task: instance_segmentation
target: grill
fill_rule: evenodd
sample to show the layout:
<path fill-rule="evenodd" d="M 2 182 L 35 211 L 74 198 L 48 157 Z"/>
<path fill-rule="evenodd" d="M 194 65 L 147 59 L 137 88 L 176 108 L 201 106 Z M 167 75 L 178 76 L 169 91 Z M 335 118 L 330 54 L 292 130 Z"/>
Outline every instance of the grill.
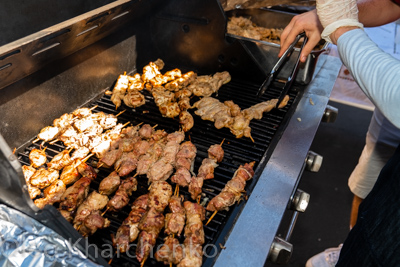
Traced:
<path fill-rule="evenodd" d="M 107 38 L 101 33 L 86 42 L 95 44 L 68 57 L 64 61 L 48 64 L 49 60 L 39 61 L 28 72 L 37 72 L 24 79 L 20 80 L 26 73 L 8 78 L 3 91 L 7 99 L 0 105 L 0 112 L 10 108 L 8 103 L 15 101 L 23 106 L 14 106 L 1 122 L 4 127 L 2 132 L 11 146 L 17 146 L 17 160 L 22 164 L 29 165 L 28 153 L 40 144 L 30 142 L 41 128 L 50 124 L 53 119 L 80 106 L 95 107 L 94 111 L 115 114 L 127 108 L 118 118 L 121 123 L 129 122 L 133 125 L 146 122 L 170 133 L 179 129 L 179 121 L 162 117 L 154 103 L 152 96 L 145 91 L 146 105 L 132 110 L 123 105 L 117 110 L 104 91 L 112 86 L 116 76 L 128 66 L 132 73 L 138 71 L 156 56 L 162 58 L 167 64 L 164 71 L 177 67 L 183 70 L 193 70 L 200 74 L 209 74 L 218 70 L 228 70 L 232 76 L 232 81 L 222 87 L 216 96 L 220 101 L 231 100 L 244 109 L 262 101 L 279 97 L 283 83 L 276 80 L 260 99 L 255 98 L 263 79 L 263 72 L 239 41 L 225 36 L 226 20 L 217 1 L 204 1 L 173 1 L 165 6 L 154 1 L 143 8 L 151 18 L 135 19 Z M 339 64 L 323 64 L 327 59 L 322 55 L 317 73 L 310 85 L 295 85 L 289 93 L 291 99 L 285 108 L 273 110 L 262 118 L 251 122 L 253 142 L 247 138 L 236 139 L 226 128 L 217 130 L 211 122 L 202 120 L 194 114 L 195 125 L 186 135 L 196 146 L 198 151 L 194 167 L 196 173 L 210 145 L 224 142 L 225 158 L 215 170 L 215 178 L 204 182 L 202 199 L 210 199 L 219 193 L 233 175 L 238 166 L 247 162 L 255 161 L 255 176 L 246 186 L 248 200 L 234 205 L 227 211 L 218 212 L 209 225 L 205 226 L 205 255 L 203 259 L 203 266 L 220 266 L 240 265 L 241 255 L 256 255 L 252 258 L 247 256 L 243 265 L 262 266 L 268 256 L 283 215 L 294 195 L 312 139 L 323 115 Z M 11 93 L 18 86 L 26 86 L 39 96 L 52 90 L 48 88 L 55 85 L 65 87 L 57 90 L 65 102 L 48 103 L 48 112 L 36 112 L 31 116 L 32 123 L 22 115 L 32 110 L 22 93 L 16 96 Z M 111 221 L 111 227 L 97 231 L 88 241 L 101 249 L 104 244 L 111 244 L 111 233 L 115 233 L 130 211 L 129 205 L 117 214 L 106 213 L 106 217 Z M 81 76 L 81 62 L 92 57 L 115 62 L 103 65 L 100 71 L 105 76 L 95 75 L 96 66 L 86 67 L 82 84 L 90 88 L 87 93 L 75 88 L 81 83 L 69 79 Z M 98 257 L 91 251 L 89 257 L 103 265 L 112 257 L 111 266 L 139 266 L 138 260 L 125 254 Z M 49 208 L 44 212 L 50 212 L 56 221 L 61 221 L 61 226 L 56 226 L 56 222 L 49 222 L 50 226 L 63 235 L 79 239 L 79 234 L 53 209 Z M 42 221 L 44 215 L 33 214 L 29 208 L 29 201 L 18 202 L 6 196 L 2 200 Z M 138 190 L 131 196 L 131 203 L 139 196 L 147 192 L 147 178 L 138 176 Z M 66 148 L 58 142 L 52 145 L 46 143 L 48 160 Z M 108 10 L 118 10 L 123 14 L 131 12 L 140 1 L 127 4 L 125 0 L 121 5 Z M 97 179 L 91 184 L 91 190 L 97 190 L 100 181 L 110 173 L 110 169 L 100 168 Z M 149 257 L 144 266 L 163 265 Z M 210 51 L 210 44 L 198 41 L 209 38 L 216 51 Z M 124 57 L 124 53 L 136 59 L 133 64 Z M 13 182 L 12 191 L 18 191 L 19 182 Z M 180 193 L 190 200 L 190 194 L 184 189 Z M 6 56 L 0 55 L 1 60 L 14 55 L 7 51 Z M 261 238 L 264 248 L 255 247 Z M 53 66 L 58 66 L 52 74 L 47 73 Z M 87 162 L 94 165 L 96 159 L 92 158 Z M 163 235 L 159 236 L 157 244 L 161 244 Z M 95 21 L 86 17 L 87 23 Z M 95 14 L 96 19 L 105 17 Z M 129 254 L 134 255 L 134 246 Z M 58 56 L 53 54 L 53 62 Z M 255 234 L 254 228 L 261 232 Z M 159 9 L 152 9 L 159 4 Z M 21 126 L 23 131 L 16 131 Z M 124 52 L 116 52 L 119 48 Z"/>

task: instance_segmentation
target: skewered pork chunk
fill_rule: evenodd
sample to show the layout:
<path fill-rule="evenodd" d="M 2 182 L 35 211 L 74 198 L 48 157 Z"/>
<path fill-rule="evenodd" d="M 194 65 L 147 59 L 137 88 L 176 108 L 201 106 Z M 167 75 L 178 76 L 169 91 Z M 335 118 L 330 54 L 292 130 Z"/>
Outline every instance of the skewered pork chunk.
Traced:
<path fill-rule="evenodd" d="M 29 154 L 29 159 L 32 167 L 37 168 L 45 164 L 47 160 L 45 149 L 42 150 L 34 148 L 31 151 Z"/>
<path fill-rule="evenodd" d="M 86 217 L 90 215 L 93 211 L 102 209 L 106 206 L 108 201 L 108 197 L 100 194 L 95 191 L 93 191 L 83 202 L 78 208 L 73 223 L 75 229 L 79 229 L 80 225 L 82 224 Z"/>
<path fill-rule="evenodd" d="M 192 160 L 194 160 L 196 156 L 197 152 L 197 149 L 194 144 L 190 141 L 187 141 L 182 143 L 176 157 L 179 158 L 186 158 Z"/>
<path fill-rule="evenodd" d="M 48 168 L 56 170 L 60 170 L 64 168 L 66 166 L 70 164 L 71 164 L 71 159 L 69 155 L 69 151 L 68 150 L 64 150 L 62 151 L 53 157 L 53 159 L 48 163 L 47 164 Z"/>
<path fill-rule="evenodd" d="M 162 105 L 166 105 L 167 104 L 175 101 L 175 94 L 172 92 L 165 90 L 164 87 L 161 86 L 153 88 L 151 92 L 154 99 L 155 104 L 159 107 Z"/>
<path fill-rule="evenodd" d="M 214 178 L 214 169 L 219 166 L 218 165 L 215 160 L 208 158 L 204 158 L 201 165 L 199 168 L 198 172 L 198 176 L 202 177 L 205 180 Z"/>
<path fill-rule="evenodd" d="M 59 171 L 55 170 L 47 170 L 43 168 L 41 168 L 36 171 L 33 175 L 30 180 L 31 185 L 40 189 L 44 189 L 45 188 L 51 184 L 59 178 Z"/>
<path fill-rule="evenodd" d="M 97 173 L 95 169 L 91 166 L 85 163 L 86 162 L 81 162 L 77 167 L 78 172 L 82 175 L 82 176 L 91 178 L 93 180 L 97 178 Z M 79 164 L 79 161 L 78 162 Z"/>
<path fill-rule="evenodd" d="M 83 237 L 89 236 L 93 234 L 98 230 L 96 229 L 102 229 L 110 226 L 110 221 L 107 219 L 101 216 L 101 212 L 98 210 L 94 210 L 84 219 L 80 228 L 79 229 L 79 233 L 81 233 Z"/>
<path fill-rule="evenodd" d="M 189 193 L 191 194 L 191 198 L 194 200 L 198 200 L 199 197 L 201 197 L 203 182 L 204 182 L 204 178 L 201 176 L 193 176 L 190 181 L 188 188 Z"/>
<path fill-rule="evenodd" d="M 141 231 L 139 235 L 138 241 L 136 249 L 136 256 L 138 261 L 141 262 L 146 261 L 149 255 L 151 250 L 155 247 L 156 243 L 156 240 L 158 236 L 158 233 L 153 232 Z"/>
<path fill-rule="evenodd" d="M 182 196 L 172 196 L 169 201 L 169 208 L 171 212 L 172 213 L 167 213 L 165 217 L 165 234 L 170 235 L 176 234 L 179 237 L 185 225 L 185 210 L 182 204 Z"/>
<path fill-rule="evenodd" d="M 122 181 L 118 189 L 113 197 L 109 200 L 107 204 L 107 208 L 112 211 L 118 211 L 125 207 L 129 202 L 131 196 L 133 192 L 137 190 L 137 182 L 136 178 L 132 177 L 130 177 Z"/>
<path fill-rule="evenodd" d="M 134 201 L 132 205 L 131 210 L 127 218 L 123 221 L 122 225 L 118 229 L 116 235 L 112 237 L 113 246 L 122 253 L 126 252 L 128 248 L 130 243 L 136 240 L 139 234 L 139 230 L 138 226 L 143 214 L 147 211 L 148 195 L 146 194 L 139 197 Z"/>
<path fill-rule="evenodd" d="M 75 211 L 78 206 L 85 200 L 88 194 L 89 190 L 89 186 L 92 181 L 93 180 L 88 177 L 82 177 L 71 186 L 67 188 L 63 195 L 61 196 L 59 208 L 61 210 L 69 211 L 70 212 Z"/>
<path fill-rule="evenodd" d="M 43 190 L 44 198 L 39 198 L 34 201 L 35 205 L 41 209 L 43 209 L 45 205 L 49 204 L 50 205 L 60 201 L 62 196 L 66 190 L 66 186 L 65 185 L 61 180 L 58 180 L 54 182 L 49 186 Z"/>
<path fill-rule="evenodd" d="M 220 144 L 216 144 L 211 146 L 210 147 L 208 150 L 208 156 L 209 158 L 214 160 L 219 163 L 220 162 L 223 160 L 224 154 L 224 150 L 223 150 L 221 145 Z"/>
<path fill-rule="evenodd" d="M 157 261 L 162 262 L 166 265 L 173 264 L 175 265 L 179 263 L 183 258 L 183 254 L 184 250 L 182 245 L 180 245 L 179 240 L 171 236 L 167 236 L 169 237 L 166 237 L 164 243 L 158 251 L 156 252 L 155 257 Z"/>
<path fill-rule="evenodd" d="M 167 163 L 161 158 L 156 162 L 152 165 L 147 173 L 147 177 L 149 180 L 149 182 L 160 181 L 164 181 L 168 179 L 171 175 L 172 174 L 174 169 L 172 165 L 173 164 Z"/>
<path fill-rule="evenodd" d="M 29 195 L 31 199 L 33 199 L 40 195 L 41 193 L 40 189 L 37 188 L 31 185 L 30 180 L 30 179 L 36 171 L 36 169 L 31 166 L 24 165 L 23 164 L 22 169 L 24 175 L 28 190 Z"/>
<path fill-rule="evenodd" d="M 100 182 L 98 191 L 99 191 L 100 194 L 106 195 L 110 195 L 115 192 L 118 188 L 121 182 L 121 181 L 120 177 L 116 171 L 114 171 L 112 172 Z"/>
<path fill-rule="evenodd" d="M 134 152 L 124 152 L 119 159 L 115 162 L 114 167 L 117 171 L 120 176 L 125 176 L 129 174 L 134 170 L 136 169 L 138 161 L 138 157 L 136 153 Z"/>
<path fill-rule="evenodd" d="M 172 188 L 170 184 L 165 181 L 156 181 L 151 184 L 151 186 L 149 194 L 149 204 L 148 202 L 149 207 L 153 207 L 158 211 L 162 211 L 165 209 L 172 194 Z"/>
<path fill-rule="evenodd" d="M 150 139 L 152 136 L 154 132 L 154 128 L 150 125 L 148 124 L 144 124 L 139 130 L 139 136 L 143 139 Z"/>
<path fill-rule="evenodd" d="M 204 207 L 199 204 L 190 202 L 185 200 L 184 205 L 186 213 L 185 239 L 184 244 L 184 257 L 177 266 L 184 267 L 200 267 L 202 264 L 202 244 L 204 244 L 204 231 L 202 222 L 205 218 L 205 211 Z"/>
<path fill-rule="evenodd" d="M 179 167 L 171 178 L 171 180 L 172 182 L 177 184 L 177 185 L 185 187 L 189 186 L 189 185 L 191 181 L 191 174 L 188 169 L 187 169 L 184 167 Z"/>
<path fill-rule="evenodd" d="M 225 209 L 233 204 L 241 198 L 246 182 L 252 178 L 254 174 L 253 168 L 255 161 L 250 163 L 246 163 L 243 167 L 242 165 L 238 168 L 233 177 L 225 186 L 222 190 L 221 193 L 216 196 L 209 202 L 207 206 L 207 210 L 212 211 L 219 211 Z"/>
<path fill-rule="evenodd" d="M 169 141 L 174 141 L 176 143 L 180 144 L 185 138 L 185 133 L 181 131 L 175 131 L 175 132 L 168 134 L 167 139 Z"/>

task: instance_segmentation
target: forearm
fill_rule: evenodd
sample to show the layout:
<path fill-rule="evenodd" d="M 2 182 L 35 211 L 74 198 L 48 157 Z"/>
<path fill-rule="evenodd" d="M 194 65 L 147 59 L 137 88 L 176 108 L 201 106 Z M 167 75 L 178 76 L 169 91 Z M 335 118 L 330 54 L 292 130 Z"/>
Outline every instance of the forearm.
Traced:
<path fill-rule="evenodd" d="M 362 90 L 382 112 L 395 126 L 400 128 L 400 111 L 399 107 L 400 99 L 400 61 L 385 53 L 376 46 L 361 29 L 356 29 L 344 33 L 339 37 L 337 45 L 340 56 L 343 62 L 349 69 Z"/>
<path fill-rule="evenodd" d="M 400 7 L 391 1 L 389 0 L 358 0 L 357 4 L 359 12 L 358 15 L 359 21 L 366 27 L 374 27 L 383 25 L 394 21 L 400 18 Z"/>

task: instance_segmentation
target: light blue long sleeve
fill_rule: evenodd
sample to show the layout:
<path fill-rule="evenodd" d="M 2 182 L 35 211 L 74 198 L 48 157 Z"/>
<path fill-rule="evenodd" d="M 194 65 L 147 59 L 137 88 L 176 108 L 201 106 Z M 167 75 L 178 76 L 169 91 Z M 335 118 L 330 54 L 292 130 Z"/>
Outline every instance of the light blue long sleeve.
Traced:
<path fill-rule="evenodd" d="M 367 35 L 362 29 L 355 29 L 347 32 L 340 37 L 337 44 L 340 57 L 344 64 L 350 71 L 360 87 L 369 98 L 396 127 L 400 128 L 400 61 L 394 58 L 390 55 L 382 51 Z"/>

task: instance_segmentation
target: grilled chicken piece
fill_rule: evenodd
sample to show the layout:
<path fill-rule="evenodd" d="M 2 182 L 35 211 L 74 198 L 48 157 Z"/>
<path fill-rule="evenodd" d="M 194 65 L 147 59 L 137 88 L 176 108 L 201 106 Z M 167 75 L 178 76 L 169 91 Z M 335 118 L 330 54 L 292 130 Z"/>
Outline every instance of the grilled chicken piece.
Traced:
<path fill-rule="evenodd" d="M 197 77 L 197 74 L 192 71 L 189 71 L 173 81 L 166 84 L 165 83 L 165 88 L 170 91 L 178 91 L 183 88 L 187 86 L 195 81 Z"/>
<path fill-rule="evenodd" d="M 144 95 L 142 94 L 138 91 L 130 91 L 124 96 L 123 100 L 126 106 L 130 107 L 131 108 L 136 108 L 141 106 L 145 104 L 146 103 Z"/>
<path fill-rule="evenodd" d="M 274 108 L 276 107 L 278 100 L 279 99 L 273 99 L 259 103 L 244 110 L 243 109 L 243 114 L 245 118 L 250 120 L 255 119 L 260 119 L 263 117 L 263 113 L 265 112 L 269 112 Z M 289 95 L 286 95 L 284 99 L 280 104 L 278 108 L 280 108 L 284 107 L 287 103 L 289 99 Z"/>
<path fill-rule="evenodd" d="M 175 132 L 168 134 L 167 139 L 169 141 L 174 141 L 176 143 L 180 144 L 185 138 L 185 133 L 181 131 L 175 131 Z"/>
<path fill-rule="evenodd" d="M 127 218 L 123 221 L 122 225 L 118 229 L 116 235 L 112 235 L 113 246 L 118 249 L 123 253 L 127 251 L 130 243 L 136 240 L 139 234 L 139 223 L 143 215 L 147 209 L 148 199 L 148 195 L 146 194 L 137 198 L 133 203 L 131 207 L 131 210 Z"/>
<path fill-rule="evenodd" d="M 150 82 L 150 80 L 157 76 L 161 74 L 160 70 L 162 70 L 164 66 L 164 62 L 160 59 L 158 59 L 154 62 L 151 62 L 143 68 L 143 73 L 141 77 L 144 82 Z"/>
<path fill-rule="evenodd" d="M 45 149 L 42 150 L 34 148 L 31 151 L 29 154 L 29 159 L 32 167 L 37 168 L 45 164 L 47 160 Z"/>
<path fill-rule="evenodd" d="M 149 204 L 148 202 L 149 207 L 153 207 L 158 211 L 162 211 L 165 209 L 172 194 L 172 188 L 170 184 L 168 182 L 164 181 L 156 181 L 151 184 L 151 187 L 149 193 Z"/>
<path fill-rule="evenodd" d="M 82 107 L 82 108 L 77 109 L 72 112 L 73 115 L 78 118 L 81 118 L 89 116 L 92 114 L 92 110 L 93 108 Z"/>
<path fill-rule="evenodd" d="M 185 169 L 191 170 L 197 153 L 197 149 L 193 143 L 189 141 L 185 141 L 187 142 L 183 142 L 180 146 L 180 148 L 176 156 L 175 168 L 178 169 L 182 167 L 187 168 Z"/>
<path fill-rule="evenodd" d="M 60 128 L 53 126 L 46 126 L 48 127 L 44 127 L 37 136 L 37 138 L 46 142 L 48 142 L 55 139 L 59 134 L 60 132 Z"/>
<path fill-rule="evenodd" d="M 199 197 L 201 197 L 203 182 L 204 184 L 204 177 L 200 176 L 193 176 L 190 181 L 188 188 L 189 193 L 191 194 L 191 198 L 194 200 L 198 200 Z"/>
<path fill-rule="evenodd" d="M 64 168 L 66 166 L 70 164 L 71 164 L 71 159 L 69 155 L 69 151 L 67 150 L 63 150 L 65 151 L 62 151 L 53 157 L 53 159 L 48 163 L 47 164 L 48 168 L 56 170 L 60 170 Z"/>
<path fill-rule="evenodd" d="M 55 170 L 47 170 L 43 168 L 41 168 L 36 171 L 33 175 L 30 180 L 31 185 L 40 189 L 44 189 L 45 188 L 51 184 L 59 178 L 59 171 Z"/>
<path fill-rule="evenodd" d="M 75 229 L 79 229 L 86 217 L 90 215 L 93 211 L 102 209 L 106 206 L 108 201 L 108 197 L 100 194 L 95 191 L 93 191 L 83 202 L 78 208 L 76 214 L 76 215 L 73 221 L 73 225 Z"/>
<path fill-rule="evenodd" d="M 118 189 L 113 197 L 109 200 L 107 204 L 107 208 L 112 211 L 118 211 L 125 207 L 129 202 L 131 196 L 133 192 L 137 190 L 137 182 L 136 178 L 132 177 L 130 177 L 122 181 Z"/>
<path fill-rule="evenodd" d="M 228 83 L 231 79 L 231 78 L 230 74 L 226 71 L 222 72 L 218 72 L 211 76 L 203 75 L 205 76 L 198 76 L 194 82 L 189 86 L 188 85 L 188 89 L 192 91 L 194 95 L 199 96 L 210 96 L 218 91 L 222 85 Z"/>
<path fill-rule="evenodd" d="M 92 181 L 93 180 L 88 177 L 82 177 L 71 186 L 67 188 L 63 195 L 61 196 L 59 208 L 60 210 L 64 210 L 70 212 L 74 212 L 78 206 L 82 204 L 82 203 L 86 198 L 89 192 L 89 187 Z"/>
<path fill-rule="evenodd" d="M 251 137 L 251 128 L 249 127 L 250 121 L 250 120 L 245 118 L 243 115 L 239 115 L 239 116 L 234 117 L 234 121 L 228 128 L 230 129 L 231 133 L 235 135 L 236 138 L 240 138 L 244 136 L 247 137 Z"/>
<path fill-rule="evenodd" d="M 171 212 L 172 213 L 167 213 L 165 217 L 165 234 L 170 235 L 175 235 L 180 236 L 181 233 L 185 225 L 185 210 L 182 204 L 182 196 L 172 196 L 169 201 L 169 208 Z"/>
<path fill-rule="evenodd" d="M 175 102 L 175 93 L 165 90 L 165 88 L 161 86 L 153 88 L 151 92 L 154 99 L 155 104 L 159 107 L 163 105 L 165 105 L 169 103 Z"/>
<path fill-rule="evenodd" d="M 163 116 L 169 118 L 174 118 L 178 116 L 180 114 L 181 110 L 177 102 L 170 102 L 168 103 L 164 103 L 160 105 L 159 106 L 159 110 L 162 115 Z"/>
<path fill-rule="evenodd" d="M 137 73 L 132 76 L 128 76 L 129 82 L 128 90 L 127 91 L 129 92 L 134 90 L 139 91 L 143 89 L 144 87 L 144 82 L 143 82 L 139 73 Z"/>
<path fill-rule="evenodd" d="M 192 177 L 190 172 L 189 171 L 189 170 L 184 167 L 179 167 L 171 178 L 171 180 L 172 182 L 177 184 L 180 186 L 186 187 L 189 186 Z"/>
<path fill-rule="evenodd" d="M 62 171 L 59 179 L 63 181 L 65 185 L 69 185 L 74 183 L 80 179 L 81 175 L 78 170 L 77 167 L 78 166 L 80 161 L 79 160 L 74 161 L 69 165 L 65 166 Z"/>
<path fill-rule="evenodd" d="M 128 139 L 133 138 L 137 136 L 138 136 L 138 131 L 140 128 L 140 126 L 128 126 L 130 127 L 123 128 L 121 131 L 121 136 Z"/>
<path fill-rule="evenodd" d="M 172 165 L 173 164 L 167 163 L 161 158 L 156 162 L 152 165 L 147 173 L 147 177 L 149 180 L 149 182 L 160 181 L 164 181 L 168 179 L 171 175 L 172 174 L 174 169 Z"/>
<path fill-rule="evenodd" d="M 181 114 L 180 112 L 179 117 L 180 123 L 184 132 L 188 132 L 194 125 L 194 121 L 193 117 L 188 111 L 184 110 L 185 111 L 181 111 Z"/>
<path fill-rule="evenodd" d="M 166 265 L 172 264 L 176 265 L 177 264 L 183 259 L 183 255 L 184 251 L 183 246 L 180 244 L 178 239 L 171 237 L 173 236 L 169 236 L 165 238 L 164 243 L 155 254 L 155 257 L 157 261 L 162 262 Z"/>
<path fill-rule="evenodd" d="M 78 148 L 73 152 L 71 156 L 71 160 L 82 159 L 86 157 L 90 152 L 90 149 L 86 147 L 80 147 Z"/>
<path fill-rule="evenodd" d="M 40 195 L 41 193 L 40 189 L 37 188 L 31 185 L 30 180 L 30 179 L 36 171 L 36 169 L 31 166 L 24 165 L 23 164 L 22 169 L 25 179 L 28 188 L 28 192 L 31 199 L 33 199 Z"/>
<path fill-rule="evenodd" d="M 252 178 L 254 174 L 253 168 L 255 161 L 250 163 L 246 163 L 243 167 L 242 164 L 237 170 L 234 175 L 234 177 L 230 180 L 228 182 L 222 190 L 221 193 L 216 196 L 208 203 L 207 208 L 208 211 L 219 211 L 225 209 L 230 206 L 231 206 L 237 201 L 241 198 L 246 182 Z"/>
<path fill-rule="evenodd" d="M 78 231 L 85 237 L 94 234 L 97 230 L 98 229 L 102 229 L 110 226 L 110 221 L 107 219 L 101 216 L 101 212 L 98 210 L 94 210 L 84 219 Z"/>
<path fill-rule="evenodd" d="M 216 144 L 211 146 L 210 147 L 208 150 L 208 158 L 212 159 L 219 163 L 220 162 L 223 160 L 224 155 L 224 151 L 221 145 L 220 144 Z"/>
<path fill-rule="evenodd" d="M 191 108 L 190 99 L 189 97 L 184 97 L 180 99 L 179 98 L 178 105 L 180 110 L 183 111 L 184 111 Z"/>
<path fill-rule="evenodd" d="M 43 190 L 44 198 L 39 198 L 34 201 L 35 205 L 41 209 L 43 209 L 45 205 L 51 205 L 60 201 L 62 196 L 66 190 L 66 186 L 65 185 L 61 180 L 58 180 L 54 182 L 49 186 Z"/>
<path fill-rule="evenodd" d="M 116 191 L 120 185 L 121 184 L 121 180 L 120 177 L 116 171 L 114 171 L 112 172 L 100 182 L 98 191 L 99 191 L 100 194 L 106 195 L 110 195 Z"/>
<path fill-rule="evenodd" d="M 58 118 L 54 120 L 53 121 L 53 125 L 58 128 L 61 129 L 63 129 L 67 127 L 72 124 L 74 119 L 74 115 L 70 113 L 66 113 L 64 114 Z"/>
<path fill-rule="evenodd" d="M 129 79 L 127 75 L 120 75 L 113 89 L 112 93 L 111 100 L 114 104 L 116 107 L 117 110 L 120 105 L 121 105 L 121 101 L 124 97 L 129 84 Z"/>
<path fill-rule="evenodd" d="M 175 93 L 175 99 L 190 99 L 190 96 L 192 96 L 192 92 L 189 89 L 185 88 L 180 90 L 176 92 Z"/>
<path fill-rule="evenodd" d="M 241 114 L 241 108 L 231 100 L 227 100 L 229 101 L 224 101 L 224 105 L 228 107 L 229 107 L 230 111 L 230 115 L 233 117 L 237 116 Z"/>

